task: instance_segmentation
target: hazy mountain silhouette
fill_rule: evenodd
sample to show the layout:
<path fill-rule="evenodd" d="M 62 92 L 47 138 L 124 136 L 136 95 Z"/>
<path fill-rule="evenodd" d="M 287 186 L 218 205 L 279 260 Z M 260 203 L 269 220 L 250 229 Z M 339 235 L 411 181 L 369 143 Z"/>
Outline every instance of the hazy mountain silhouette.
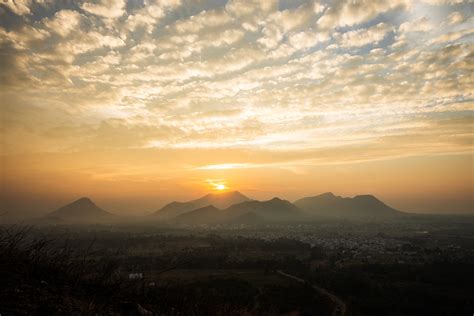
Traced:
<path fill-rule="evenodd" d="M 47 219 L 54 220 L 72 221 L 89 222 L 101 222 L 115 219 L 117 217 L 110 213 L 99 207 L 87 197 L 83 197 L 52 212 L 46 216 Z"/>
<path fill-rule="evenodd" d="M 210 205 L 200 208 L 194 210 L 177 216 L 174 221 L 181 223 L 192 224 L 208 224 L 215 223 L 223 221 L 224 217 L 223 211 L 219 209 L 212 205 Z"/>
<path fill-rule="evenodd" d="M 298 207 L 311 215 L 329 217 L 354 218 L 375 218 L 400 215 L 403 213 L 388 206 L 372 195 L 359 195 L 352 198 L 345 198 L 337 196 L 330 192 L 316 196 L 303 198 L 296 201 L 293 203 Z"/>
<path fill-rule="evenodd" d="M 227 192 L 211 194 L 208 194 L 199 199 L 191 201 L 189 201 L 198 207 L 200 207 L 209 205 L 213 205 L 218 208 L 223 209 L 227 208 L 235 204 L 242 203 L 240 202 L 250 201 L 250 199 L 244 195 L 237 191 L 230 191 L 232 192 Z"/>
<path fill-rule="evenodd" d="M 283 200 L 276 197 L 272 199 L 267 201 L 249 201 L 236 204 L 230 207 L 225 210 L 226 212 L 231 214 L 235 217 L 251 212 L 265 220 L 272 221 L 291 221 L 298 220 L 303 218 L 305 214 L 296 206 L 287 200 Z"/>
<path fill-rule="evenodd" d="M 297 207 L 288 201 L 276 198 L 266 201 L 247 201 L 233 205 L 223 210 L 217 208 L 211 205 L 181 214 L 175 218 L 177 222 L 189 224 L 237 223 L 236 224 L 250 223 L 253 218 L 259 222 L 266 221 L 293 221 L 305 218 L 305 214 Z"/>
<path fill-rule="evenodd" d="M 250 200 L 249 198 L 237 191 L 230 192 L 217 193 L 213 194 L 208 194 L 198 199 L 185 202 L 172 202 L 166 205 L 162 208 L 153 214 L 157 217 L 161 219 L 171 219 L 183 214 L 209 205 L 213 205 L 217 208 L 223 209 L 235 204 Z"/>
<path fill-rule="evenodd" d="M 156 212 L 151 215 L 153 215 L 158 217 L 161 219 L 168 219 L 176 217 L 182 214 L 196 209 L 197 207 L 193 203 L 189 202 L 178 202 L 174 201 L 166 205 Z"/>
<path fill-rule="evenodd" d="M 306 220 L 316 217 L 332 217 L 348 219 L 365 219 L 384 218 L 404 214 L 388 206 L 372 195 L 359 195 L 352 198 L 344 198 L 330 193 L 326 193 L 316 196 L 303 198 L 292 203 L 276 197 L 270 200 L 264 201 L 251 200 L 238 191 L 208 194 L 198 199 L 185 202 L 171 202 L 153 214 L 156 218 L 174 223 L 192 224 L 215 224 L 220 223 L 253 224 L 263 222 L 286 222 Z M 115 222 L 120 218 L 99 207 L 87 197 L 83 197 L 47 215 L 45 219 L 49 221 L 64 222 L 85 222 L 89 223 L 100 222 Z"/>

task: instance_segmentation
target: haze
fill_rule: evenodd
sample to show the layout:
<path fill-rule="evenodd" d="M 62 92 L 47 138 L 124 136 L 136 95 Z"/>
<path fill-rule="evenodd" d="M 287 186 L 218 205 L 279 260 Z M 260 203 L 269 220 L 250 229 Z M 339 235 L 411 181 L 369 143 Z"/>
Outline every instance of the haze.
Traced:
<path fill-rule="evenodd" d="M 373 194 L 397 209 L 425 213 L 473 213 L 473 28 L 473 4 L 457 0 L 391 1 L 265 1 L 252 3 L 245 1 L 101 1 L 92 3 L 68 1 L 9 1 L 0 3 L 1 209 L 18 214 L 43 214 L 82 196 L 88 196 L 105 208 L 120 214 L 141 214 L 153 211 L 173 200 L 191 200 L 209 192 L 237 190 L 254 199 L 268 199 L 277 196 L 290 200 L 331 191 L 339 195 Z"/>

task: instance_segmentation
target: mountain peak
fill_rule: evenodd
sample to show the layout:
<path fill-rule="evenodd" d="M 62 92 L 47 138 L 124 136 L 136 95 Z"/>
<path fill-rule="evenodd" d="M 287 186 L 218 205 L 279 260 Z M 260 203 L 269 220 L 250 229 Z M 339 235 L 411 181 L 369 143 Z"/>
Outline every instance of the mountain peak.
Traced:
<path fill-rule="evenodd" d="M 226 192 L 209 193 L 205 195 L 198 199 L 185 202 L 172 202 L 166 205 L 155 213 L 158 216 L 163 219 L 169 219 L 191 211 L 196 210 L 200 208 L 206 207 L 211 205 L 217 209 L 224 209 L 232 205 L 240 203 L 251 200 L 238 191 L 230 191 Z"/>
<path fill-rule="evenodd" d="M 319 195 L 321 197 L 335 197 L 335 195 L 331 192 L 326 192 Z"/>
<path fill-rule="evenodd" d="M 237 191 L 231 191 L 227 192 L 215 193 L 210 193 L 196 200 L 190 201 L 190 203 L 194 204 L 196 209 L 197 208 L 209 205 L 214 205 L 215 207 L 223 209 L 235 204 L 247 201 L 251 200 L 250 199 Z"/>
<path fill-rule="evenodd" d="M 197 210 L 213 211 L 219 211 L 221 210 L 217 208 L 213 205 L 209 205 L 198 209 Z"/>
<path fill-rule="evenodd" d="M 288 201 L 275 197 L 270 200 L 264 201 L 245 201 L 245 202 L 233 205 L 223 211 L 228 214 L 232 214 L 236 216 L 242 215 L 246 213 L 252 212 L 259 217 L 266 220 L 275 221 L 292 221 L 303 218 L 300 216 L 303 215 L 297 207 Z"/>
<path fill-rule="evenodd" d="M 279 198 L 280 197 L 275 197 L 270 200 L 266 201 L 271 205 L 273 205 L 277 207 L 291 205 L 293 204 L 287 200 Z"/>
<path fill-rule="evenodd" d="M 212 205 L 208 205 L 179 215 L 174 218 L 175 221 L 183 223 L 188 223 L 193 225 L 198 224 L 212 223 L 219 221 L 223 211 L 219 209 Z"/>
<path fill-rule="evenodd" d="M 222 192 L 218 192 L 210 193 L 207 194 L 202 198 L 207 197 L 241 197 L 245 197 L 243 194 L 238 191 L 226 191 Z"/>
<path fill-rule="evenodd" d="M 358 195 L 354 196 L 354 199 L 372 200 L 379 200 L 373 195 L 369 194 L 366 194 L 362 195 Z"/>
<path fill-rule="evenodd" d="M 78 199 L 71 203 L 72 204 L 91 205 L 95 205 L 95 204 L 90 198 L 86 197 L 82 197 Z"/>
<path fill-rule="evenodd" d="M 109 218 L 114 216 L 96 205 L 90 198 L 86 197 L 81 197 L 73 202 L 66 205 L 49 214 L 48 217 L 55 217 L 59 218 L 76 220 L 85 221 L 95 221 L 101 219 Z"/>
<path fill-rule="evenodd" d="M 344 198 L 340 197 L 329 192 L 317 196 L 305 198 L 295 201 L 296 205 L 307 212 L 317 215 L 346 218 L 351 217 L 357 217 L 361 218 L 365 217 L 369 218 L 396 215 L 402 213 L 388 206 L 374 196 L 369 194 L 362 195 L 358 195 L 352 198 L 348 197 Z"/>

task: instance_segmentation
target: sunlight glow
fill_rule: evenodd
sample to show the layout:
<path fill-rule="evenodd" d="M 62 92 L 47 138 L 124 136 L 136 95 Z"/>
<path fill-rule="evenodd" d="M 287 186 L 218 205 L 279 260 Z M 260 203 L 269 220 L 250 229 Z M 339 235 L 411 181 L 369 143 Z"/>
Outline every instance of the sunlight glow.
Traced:
<path fill-rule="evenodd" d="M 229 188 L 226 186 L 226 182 L 225 182 L 221 180 L 215 180 L 207 179 L 206 182 L 211 186 L 213 190 L 222 191 L 226 190 Z"/>
<path fill-rule="evenodd" d="M 195 169 L 202 170 L 217 170 L 234 169 L 238 169 L 251 167 L 251 165 L 246 163 L 229 163 L 225 164 L 213 164 L 209 165 L 201 166 Z"/>

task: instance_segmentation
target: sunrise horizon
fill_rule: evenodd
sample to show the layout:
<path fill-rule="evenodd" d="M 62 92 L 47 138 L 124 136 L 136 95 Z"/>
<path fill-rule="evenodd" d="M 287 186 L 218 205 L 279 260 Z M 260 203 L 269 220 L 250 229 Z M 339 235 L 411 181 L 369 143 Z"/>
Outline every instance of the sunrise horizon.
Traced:
<path fill-rule="evenodd" d="M 410 0 L 382 1 L 257 1 L 250 3 L 235 1 L 196 2 L 182 1 L 96 1 L 89 2 L 42 3 L 35 1 L 2 3 L 0 28 L 2 59 L 0 81 L 2 105 L 1 128 L 1 208 L 19 217 L 41 214 L 78 196 L 91 195 L 104 206 L 123 214 L 141 214 L 172 201 L 183 201 L 214 191 L 238 190 L 261 200 L 277 196 L 293 201 L 302 197 L 330 191 L 342 196 L 372 194 L 401 210 L 425 213 L 473 213 L 473 156 L 472 31 L 474 24 L 471 4 L 462 1 Z"/>
<path fill-rule="evenodd" d="M 0 281 L 0 315 L 102 315 L 225 316 L 229 315 L 418 316 L 474 315 L 474 41 L 474 0 L 0 0 Z"/>

